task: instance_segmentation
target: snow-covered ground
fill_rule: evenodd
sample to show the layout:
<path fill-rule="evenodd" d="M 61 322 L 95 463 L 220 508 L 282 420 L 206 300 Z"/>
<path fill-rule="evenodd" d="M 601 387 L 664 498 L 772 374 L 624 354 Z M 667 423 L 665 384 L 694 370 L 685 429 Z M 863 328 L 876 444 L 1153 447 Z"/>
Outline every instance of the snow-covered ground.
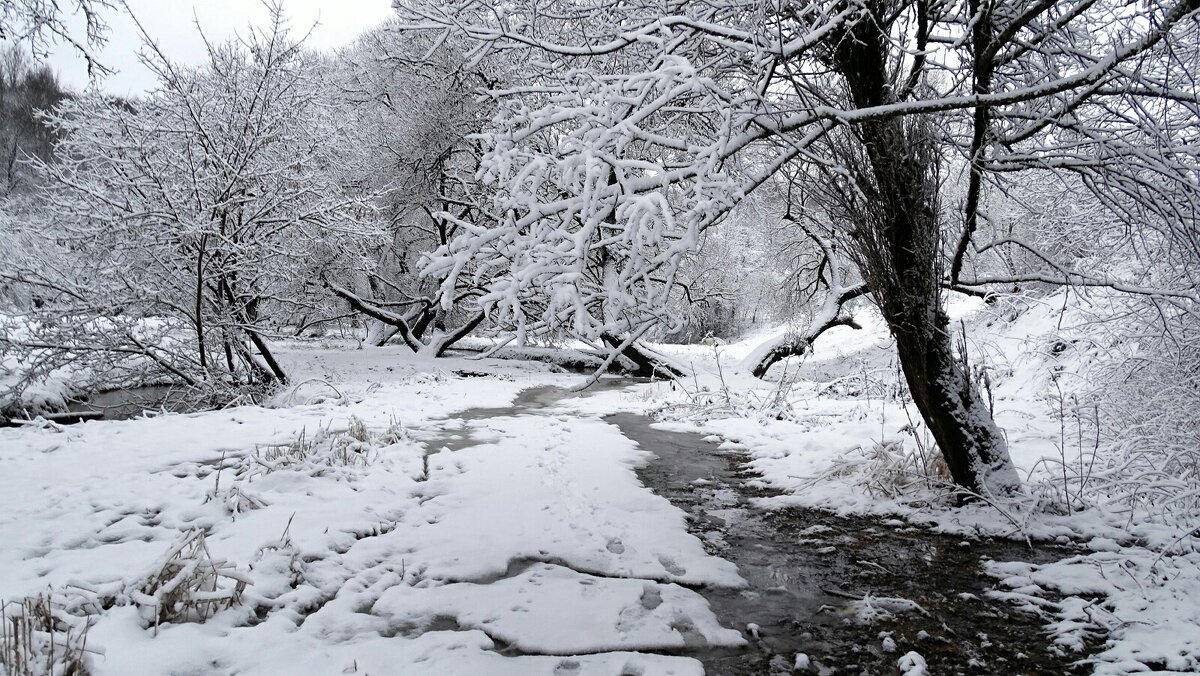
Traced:
<path fill-rule="evenodd" d="M 642 486 L 634 470 L 647 454 L 601 417 L 617 411 L 656 413 L 667 427 L 705 432 L 724 447 L 744 451 L 762 483 L 782 492 L 763 505 L 796 504 L 850 513 L 888 514 L 944 531 L 1081 541 L 1085 551 L 1074 559 L 1043 565 L 993 562 L 997 596 L 1045 616 L 1053 639 L 1070 652 L 1100 626 L 1111 633 L 1095 670 L 1120 674 L 1150 667 L 1181 672 L 1200 668 L 1199 556 L 1177 526 L 1139 522 L 1096 508 L 1067 516 L 1036 509 L 952 508 L 944 500 L 932 453 L 922 457 L 921 426 L 895 395 L 896 372 L 882 325 L 868 316 L 862 331 L 839 327 L 821 338 L 811 359 L 775 370 L 776 382 L 755 381 L 738 365 L 764 336 L 731 346 L 661 346 L 696 373 L 689 381 L 613 388 L 517 414 L 462 416 L 468 408 L 506 408 L 528 387 L 578 385 L 586 379 L 534 362 L 416 358 L 401 348 L 293 345 L 282 352 L 299 385 L 279 395 L 272 406 L 0 431 L 0 600 L 47 594 L 61 607 L 93 618 L 86 642 L 95 674 L 701 674 L 699 661 L 669 652 L 687 647 L 743 645 L 743 633 L 720 624 L 695 586 L 741 586 L 737 570 L 688 534 L 683 513 Z M 1052 304 L 993 320 L 976 304 L 964 301 L 951 309 L 983 331 L 976 349 L 993 368 L 995 408 L 1018 464 L 1035 485 L 1054 467 L 1044 459 L 1072 460 L 1048 392 L 1058 321 Z M 181 617 L 160 616 L 180 596 L 175 584 L 192 585 Z"/>
<path fill-rule="evenodd" d="M 550 374 L 540 365 L 437 360 L 420 362 L 391 349 L 352 352 L 337 350 L 292 350 L 288 359 L 312 379 L 293 400 L 324 394 L 324 403 L 267 408 L 247 407 L 195 414 L 0 431 L 0 593 L 7 600 L 48 591 L 63 604 L 97 601 L 111 606 L 87 633 L 95 674 L 231 673 L 248 674 L 343 673 L 470 674 L 699 673 L 695 659 L 630 653 L 679 647 L 696 637 L 715 645 L 740 645 L 741 634 L 719 626 L 703 598 L 683 585 L 742 583 L 732 564 L 704 553 L 699 541 L 687 534 L 679 510 L 641 487 L 632 468 L 643 456 L 634 444 L 594 416 L 538 415 L 488 419 L 485 426 L 454 419 L 464 408 L 507 406 L 522 387 L 573 384 L 582 378 Z M 154 623 L 152 584 L 172 546 L 191 531 L 203 532 L 206 556 L 227 562 L 234 577 L 218 578 L 218 592 L 245 581 L 240 603 L 205 622 Z M 454 435 L 482 442 L 453 451 L 442 450 Z M 493 373 L 490 377 L 455 376 L 455 369 Z"/>
<path fill-rule="evenodd" d="M 1025 504 L 951 507 L 942 499 L 947 485 L 918 414 L 895 396 L 901 378 L 882 320 L 869 310 L 858 317 L 864 329 L 834 328 L 818 339 L 811 357 L 775 367 L 768 384 L 749 377 L 742 361 L 782 328 L 722 347 L 662 346 L 664 352 L 695 369 L 696 379 L 676 390 L 659 385 L 645 405 L 674 427 L 708 433 L 724 447 L 746 453 L 762 484 L 783 494 L 759 501 L 763 506 L 798 505 L 848 514 L 890 515 L 943 532 L 1080 543 L 1081 555 L 1045 565 L 1012 562 L 987 564 L 999 586 L 994 596 L 1045 618 L 1049 639 L 1069 654 L 1085 649 L 1085 641 L 1101 637 L 1101 651 L 1089 658 L 1097 674 L 1200 672 L 1200 521 L 1167 522 L 1128 506 L 1106 504 L 1102 494 L 1081 489 L 1078 479 L 1092 471 L 1092 440 L 1062 413 L 1085 380 L 1093 358 L 1087 316 L 1062 293 L 990 309 L 974 298 L 956 297 L 947 308 L 953 322 L 965 321 L 971 339 L 967 347 L 977 364 L 986 364 L 994 412 L 1010 443 L 1010 452 L 1031 493 Z"/>

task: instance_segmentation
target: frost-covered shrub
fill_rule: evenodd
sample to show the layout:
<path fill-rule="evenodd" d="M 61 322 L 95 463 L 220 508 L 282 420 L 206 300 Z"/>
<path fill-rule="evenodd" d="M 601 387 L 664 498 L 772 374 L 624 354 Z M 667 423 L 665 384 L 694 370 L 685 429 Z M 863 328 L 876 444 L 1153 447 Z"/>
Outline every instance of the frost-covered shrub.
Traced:
<path fill-rule="evenodd" d="M 1088 479 L 1111 500 L 1129 510 L 1141 510 L 1166 521 L 1195 524 L 1200 515 L 1200 406 L 1200 316 L 1189 312 L 1176 314 L 1166 326 L 1138 322 L 1097 372 L 1097 386 L 1089 412 L 1087 405 L 1076 414 L 1097 427 L 1101 445 L 1094 467 L 1082 469 L 1092 474 Z"/>

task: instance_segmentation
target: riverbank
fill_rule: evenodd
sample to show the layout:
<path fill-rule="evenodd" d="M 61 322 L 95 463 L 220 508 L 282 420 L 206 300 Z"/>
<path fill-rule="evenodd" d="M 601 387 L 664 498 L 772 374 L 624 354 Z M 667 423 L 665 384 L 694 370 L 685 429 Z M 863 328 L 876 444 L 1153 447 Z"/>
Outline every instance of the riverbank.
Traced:
<path fill-rule="evenodd" d="M 802 415 L 779 421 L 725 399 L 720 373 L 698 374 L 692 384 L 609 382 L 579 398 L 561 391 L 584 381 L 542 363 L 455 359 L 420 360 L 396 351 L 300 347 L 285 354 L 303 379 L 269 406 L 0 431 L 0 599 L 43 595 L 62 613 L 52 628 L 59 643 L 82 648 L 94 674 L 172 673 L 255 674 L 316 673 L 583 674 L 821 673 L 821 669 L 906 673 L 1014 669 L 1013 673 L 1060 673 L 1096 652 L 1098 671 L 1136 668 L 1115 658 L 1143 646 L 1144 664 L 1188 635 L 1138 641 L 1136 632 L 1177 628 L 1190 611 L 1181 606 L 1150 623 L 1103 636 L 1095 618 L 1122 610 L 1099 595 L 1118 584 L 1107 574 L 1155 553 L 1145 542 L 1112 539 L 1118 529 L 1093 515 L 1032 515 L 1024 523 L 1033 550 L 1002 514 L 986 506 L 955 510 L 934 500 L 937 491 L 889 498 L 858 482 L 875 470 L 859 464 L 804 485 L 778 468 L 836 468 L 854 429 L 868 441 L 878 420 L 862 414 L 870 392 L 813 394 Z M 1164 583 L 1141 579 L 1147 593 L 1181 601 L 1191 578 L 1183 573 Z M 835 517 L 802 502 L 824 499 L 846 490 Z M 1189 559 L 1169 556 L 1154 565 L 1180 568 Z M 704 417 L 695 405 L 701 387 L 708 387 Z M 870 404 L 898 415 L 895 401 Z M 1060 537 L 1081 549 L 1057 549 Z M 657 410 L 664 423 L 640 417 Z"/>

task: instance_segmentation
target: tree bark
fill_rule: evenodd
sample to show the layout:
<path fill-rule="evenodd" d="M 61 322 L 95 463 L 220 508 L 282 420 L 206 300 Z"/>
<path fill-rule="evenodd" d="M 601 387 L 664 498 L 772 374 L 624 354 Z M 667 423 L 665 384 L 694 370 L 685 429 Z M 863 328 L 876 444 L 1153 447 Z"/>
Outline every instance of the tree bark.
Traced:
<path fill-rule="evenodd" d="M 1020 491 L 1020 481 L 1010 459 L 1006 441 L 977 390 L 963 357 L 955 354 L 941 302 L 941 227 L 938 204 L 939 160 L 932 119 L 891 117 L 864 122 L 854 129 L 860 150 L 848 150 L 846 161 L 855 170 L 856 186 L 843 194 L 847 217 L 854 226 L 855 260 L 896 342 L 899 360 L 915 404 L 947 462 L 956 484 L 985 497 L 1012 495 Z M 832 60 L 845 79 L 855 105 L 861 109 L 892 103 L 887 66 L 888 38 L 873 21 L 858 21 L 833 51 Z"/>

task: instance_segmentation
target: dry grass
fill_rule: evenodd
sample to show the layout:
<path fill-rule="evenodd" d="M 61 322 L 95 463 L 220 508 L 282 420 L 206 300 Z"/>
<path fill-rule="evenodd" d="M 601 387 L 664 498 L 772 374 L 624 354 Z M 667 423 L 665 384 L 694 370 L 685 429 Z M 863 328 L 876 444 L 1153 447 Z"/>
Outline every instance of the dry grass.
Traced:
<path fill-rule="evenodd" d="M 91 624 L 90 617 L 70 614 L 65 607 L 47 595 L 40 594 L 18 602 L 6 603 L 0 606 L 0 674 L 7 676 L 81 676 L 89 674 L 89 653 L 96 652 L 87 648 L 87 635 Z"/>
<path fill-rule="evenodd" d="M 249 580 L 235 570 L 231 564 L 212 557 L 207 548 L 204 533 L 194 529 L 182 536 L 139 582 L 135 582 L 128 593 L 129 599 L 143 610 L 144 616 L 156 630 L 163 623 L 186 621 L 203 622 L 220 610 L 234 607 L 240 603 L 242 594 Z"/>
<path fill-rule="evenodd" d="M 949 469 L 940 453 L 929 453 L 921 448 L 910 450 L 900 441 L 875 442 L 871 447 L 857 447 L 838 459 L 821 474 L 808 480 L 812 484 L 838 478 L 865 489 L 873 496 L 915 503 L 930 503 L 947 499 L 951 492 L 946 488 L 951 483 Z"/>
<path fill-rule="evenodd" d="M 345 430 L 335 431 L 329 426 L 319 429 L 310 437 L 304 428 L 295 440 L 286 444 L 273 445 L 257 450 L 251 460 L 256 467 L 247 467 L 238 472 L 240 478 L 266 473 L 287 467 L 364 467 L 370 464 L 372 451 L 379 446 L 395 443 L 407 435 L 395 420 L 385 432 L 377 437 L 371 434 L 363 420 L 351 415 Z"/>
<path fill-rule="evenodd" d="M 216 474 L 213 488 L 208 495 L 208 501 L 222 502 L 229 513 L 236 517 L 240 513 L 265 507 L 267 503 L 248 489 L 248 485 L 257 479 L 276 471 L 287 470 L 305 473 L 314 477 L 332 474 L 344 478 L 348 475 L 346 471 L 369 467 L 379 449 L 411 439 L 402 424 L 393 417 L 387 428 L 377 434 L 371 432 L 364 421 L 355 416 L 351 416 L 345 429 L 335 431 L 331 424 L 318 428 L 311 436 L 305 427 L 291 442 L 256 447 L 251 454 L 234 458 L 227 464 L 224 457 Z"/>
<path fill-rule="evenodd" d="M 303 428 L 295 440 L 286 444 L 271 445 L 264 448 L 261 453 L 262 460 L 269 464 L 269 471 L 282 467 L 298 464 L 309 459 L 318 442 L 323 439 L 327 432 L 325 429 L 319 429 L 314 437 L 308 437 L 307 428 Z M 256 456 L 259 451 L 256 447 Z"/>

